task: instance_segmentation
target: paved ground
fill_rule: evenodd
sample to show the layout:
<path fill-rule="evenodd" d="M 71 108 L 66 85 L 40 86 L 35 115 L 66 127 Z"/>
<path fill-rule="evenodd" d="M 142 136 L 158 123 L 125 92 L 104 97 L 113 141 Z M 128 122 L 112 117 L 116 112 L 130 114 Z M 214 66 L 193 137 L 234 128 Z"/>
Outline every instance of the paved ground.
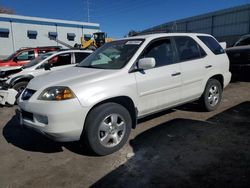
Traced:
<path fill-rule="evenodd" d="M 195 103 L 187 105 L 152 116 L 141 120 L 136 130 L 132 132 L 130 139 L 123 149 L 111 155 L 103 157 L 92 156 L 77 143 L 62 144 L 53 142 L 38 134 L 19 125 L 14 114 L 14 108 L 0 108 L 0 127 L 1 131 L 0 140 L 0 187 L 87 187 L 91 186 L 96 187 L 218 187 L 249 187 L 250 181 L 250 82 L 234 82 L 225 91 L 221 106 L 214 112 L 201 112 Z"/>

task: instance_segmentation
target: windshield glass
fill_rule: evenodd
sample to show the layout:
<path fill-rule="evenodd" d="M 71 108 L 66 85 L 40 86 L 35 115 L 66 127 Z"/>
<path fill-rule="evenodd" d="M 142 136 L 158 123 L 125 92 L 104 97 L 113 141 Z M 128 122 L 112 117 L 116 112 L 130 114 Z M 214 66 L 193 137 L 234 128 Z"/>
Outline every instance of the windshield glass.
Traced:
<path fill-rule="evenodd" d="M 23 69 L 32 67 L 32 66 L 36 65 L 42 61 L 43 60 L 52 55 L 54 53 L 47 53 L 42 55 L 41 55 L 36 58 L 32 60 L 28 63 L 24 65 L 23 64 Z"/>
<path fill-rule="evenodd" d="M 143 42 L 143 40 L 122 40 L 118 41 L 114 41 L 106 44 L 97 50 L 91 55 L 89 56 L 78 65 L 76 66 L 79 67 L 91 68 L 106 69 L 120 69 L 124 67 L 136 52 Z"/>

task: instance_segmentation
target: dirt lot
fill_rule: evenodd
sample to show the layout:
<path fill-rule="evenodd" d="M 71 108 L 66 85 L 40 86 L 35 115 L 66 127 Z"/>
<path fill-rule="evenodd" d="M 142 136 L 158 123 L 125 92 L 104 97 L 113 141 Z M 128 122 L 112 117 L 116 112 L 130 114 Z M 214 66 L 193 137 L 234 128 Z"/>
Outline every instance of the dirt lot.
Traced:
<path fill-rule="evenodd" d="M 201 112 L 195 103 L 190 104 L 149 117 L 140 121 L 137 129 L 132 131 L 129 142 L 119 151 L 111 155 L 103 157 L 92 156 L 82 147 L 77 143 L 70 143 L 64 144 L 54 142 L 32 131 L 20 126 L 14 114 L 15 108 L 0 108 L 0 127 L 1 131 L 0 142 L 0 187 L 90 187 L 165 187 L 248 187 L 250 183 L 250 82 L 235 82 L 226 88 L 221 106 L 214 112 Z"/>

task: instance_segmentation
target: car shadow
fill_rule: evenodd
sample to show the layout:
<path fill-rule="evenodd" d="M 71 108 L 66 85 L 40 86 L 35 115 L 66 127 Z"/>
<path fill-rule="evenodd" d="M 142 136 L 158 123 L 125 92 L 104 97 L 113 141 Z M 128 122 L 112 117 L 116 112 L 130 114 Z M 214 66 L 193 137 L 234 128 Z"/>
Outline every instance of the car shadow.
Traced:
<path fill-rule="evenodd" d="M 248 101 L 231 108 L 204 121 L 200 121 L 189 119 L 176 119 L 163 123 L 148 130 L 142 133 L 129 142 L 134 152 L 131 156 L 125 163 L 102 178 L 90 187 L 186 187 L 249 187 L 250 181 L 250 102 Z"/>
<path fill-rule="evenodd" d="M 11 120 L 7 123 L 3 129 L 3 133 L 2 133 L 7 142 L 12 144 L 15 146 L 27 151 L 37 152 L 48 153 L 54 153 L 61 152 L 63 151 L 63 147 L 77 154 L 89 156 L 92 156 L 93 154 L 78 142 L 68 142 L 64 143 L 60 142 L 56 142 L 36 132 L 21 125 L 20 124 L 17 117 L 13 116 Z"/>
<path fill-rule="evenodd" d="M 183 105 L 179 106 L 174 109 L 184 111 L 197 112 L 207 112 L 199 102 L 198 100 L 190 103 L 187 103 Z"/>

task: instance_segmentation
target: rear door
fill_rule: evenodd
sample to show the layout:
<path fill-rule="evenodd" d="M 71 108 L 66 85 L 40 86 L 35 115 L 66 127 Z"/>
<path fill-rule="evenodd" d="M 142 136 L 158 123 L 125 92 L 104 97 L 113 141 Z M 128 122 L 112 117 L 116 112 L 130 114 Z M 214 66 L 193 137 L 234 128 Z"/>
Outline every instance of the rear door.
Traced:
<path fill-rule="evenodd" d="M 175 64 L 175 51 L 173 47 L 172 40 L 169 38 L 165 38 L 153 42 L 147 47 L 143 53 L 140 58 L 149 57 L 153 57 L 156 61 L 156 65 L 154 68 L 134 73 L 135 74 L 137 85 L 139 100 L 138 104 L 139 116 L 143 115 L 163 109 L 179 103 L 180 99 L 181 83 L 181 75 L 180 68 L 179 64 Z"/>
<path fill-rule="evenodd" d="M 203 81 L 204 77 L 206 74 L 205 61 L 204 57 L 207 56 L 205 52 L 193 38 L 186 36 L 175 36 L 174 39 L 178 55 L 178 61 L 181 69 L 182 77 L 182 85 L 181 100 L 182 102 L 189 101 L 196 98 L 200 96 L 203 91 Z"/>

